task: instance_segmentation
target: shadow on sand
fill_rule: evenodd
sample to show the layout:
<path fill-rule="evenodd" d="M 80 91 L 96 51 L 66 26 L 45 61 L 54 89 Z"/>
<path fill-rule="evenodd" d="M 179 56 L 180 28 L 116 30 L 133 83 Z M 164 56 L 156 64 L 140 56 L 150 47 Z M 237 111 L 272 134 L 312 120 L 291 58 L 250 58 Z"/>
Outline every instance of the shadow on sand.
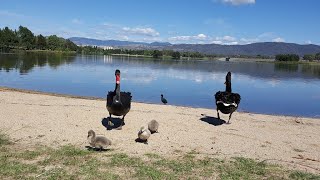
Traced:
<path fill-rule="evenodd" d="M 120 129 L 121 123 L 122 123 L 122 119 L 120 118 L 111 118 L 111 123 L 112 121 L 113 126 L 112 126 L 108 124 L 109 118 L 109 117 L 107 118 L 103 118 L 102 121 L 101 120 L 103 126 L 108 130 L 116 129 Z M 125 125 L 124 121 L 123 123 L 123 127 Z"/>
<path fill-rule="evenodd" d="M 204 117 L 200 118 L 200 120 L 215 126 L 219 126 L 226 123 L 226 121 L 224 120 L 219 119 L 214 117 L 208 116 L 205 115 Z"/>
<path fill-rule="evenodd" d="M 145 140 L 141 140 L 140 138 L 137 138 L 136 137 L 135 142 L 147 144 L 149 143 Z"/>

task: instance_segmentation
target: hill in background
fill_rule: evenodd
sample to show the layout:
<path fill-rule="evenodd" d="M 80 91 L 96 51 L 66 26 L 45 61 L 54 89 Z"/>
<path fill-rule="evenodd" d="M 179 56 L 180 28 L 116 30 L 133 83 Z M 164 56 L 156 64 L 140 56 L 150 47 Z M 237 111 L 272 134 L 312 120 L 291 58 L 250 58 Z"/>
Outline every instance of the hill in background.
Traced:
<path fill-rule="evenodd" d="M 68 38 L 77 45 L 102 46 L 109 46 L 114 48 L 137 49 L 150 49 L 167 50 L 182 51 L 198 52 L 206 54 L 232 55 L 242 55 L 255 56 L 259 55 L 266 56 L 274 56 L 278 54 L 297 54 L 300 56 L 307 54 L 314 54 L 320 52 L 320 46 L 311 44 L 306 45 L 302 45 L 293 43 L 273 42 L 265 42 L 255 43 L 244 45 L 230 45 L 208 44 L 173 44 L 166 42 L 154 42 L 150 43 L 140 42 L 125 41 L 113 40 L 101 40 L 86 38 L 76 37 Z"/>

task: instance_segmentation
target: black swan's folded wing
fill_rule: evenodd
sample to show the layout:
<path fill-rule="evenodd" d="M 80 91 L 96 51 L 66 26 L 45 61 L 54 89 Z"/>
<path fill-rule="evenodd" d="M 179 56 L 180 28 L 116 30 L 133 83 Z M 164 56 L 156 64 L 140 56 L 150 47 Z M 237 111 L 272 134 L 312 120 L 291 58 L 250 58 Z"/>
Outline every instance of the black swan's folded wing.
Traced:
<path fill-rule="evenodd" d="M 216 102 L 222 102 L 228 104 L 236 103 L 238 105 L 240 103 L 241 97 L 238 93 L 223 92 L 219 91 L 215 94 L 215 98 Z"/>

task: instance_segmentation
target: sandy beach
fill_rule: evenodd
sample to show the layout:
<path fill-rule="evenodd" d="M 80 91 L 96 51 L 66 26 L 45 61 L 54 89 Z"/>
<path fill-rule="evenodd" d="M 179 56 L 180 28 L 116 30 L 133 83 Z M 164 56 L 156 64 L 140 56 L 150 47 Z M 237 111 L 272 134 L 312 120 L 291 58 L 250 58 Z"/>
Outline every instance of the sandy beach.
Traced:
<path fill-rule="evenodd" d="M 8 135 L 16 142 L 27 148 L 39 144 L 55 147 L 67 144 L 71 144 L 84 149 L 88 144 L 86 138 L 88 130 L 92 129 L 99 135 L 105 136 L 112 140 L 113 144 L 110 148 L 118 152 L 123 152 L 133 155 L 142 155 L 146 153 L 156 153 L 167 157 L 174 156 L 180 153 L 196 152 L 201 155 L 225 158 L 236 157 L 246 157 L 284 165 L 290 168 L 305 170 L 311 172 L 320 173 L 320 119 L 299 117 L 266 115 L 260 114 L 235 112 L 231 120 L 231 124 L 223 124 L 223 121 L 216 119 L 216 109 L 181 107 L 169 105 L 156 104 L 132 103 L 132 107 L 125 119 L 125 124 L 122 130 L 117 130 L 107 126 L 108 111 L 106 109 L 106 103 L 104 99 L 91 99 L 16 90 L 5 88 L 0 88 L 0 130 Z M 139 128 L 154 119 L 160 123 L 159 132 L 151 136 L 148 145 L 135 142 Z M 221 115 L 222 120 L 228 120 L 228 115 Z M 117 124 L 118 117 L 113 117 L 113 121 Z"/>

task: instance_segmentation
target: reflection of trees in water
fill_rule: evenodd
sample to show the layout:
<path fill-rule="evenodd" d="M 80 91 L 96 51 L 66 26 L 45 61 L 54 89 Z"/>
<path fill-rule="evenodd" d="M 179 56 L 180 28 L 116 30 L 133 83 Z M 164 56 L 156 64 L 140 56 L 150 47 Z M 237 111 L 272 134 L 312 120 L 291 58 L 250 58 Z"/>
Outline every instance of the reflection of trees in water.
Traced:
<path fill-rule="evenodd" d="M 47 65 L 53 68 L 57 68 L 59 66 L 64 64 L 68 64 L 72 63 L 75 59 L 76 56 L 66 56 L 62 54 L 54 53 L 25 53 L 23 54 L 4 54 L 0 55 L 0 69 L 6 70 L 8 73 L 10 70 L 17 69 L 21 74 L 25 74 L 29 72 L 35 67 L 42 67 Z"/>
<path fill-rule="evenodd" d="M 251 62 L 236 62 L 214 61 L 183 60 L 156 60 L 152 58 L 133 57 L 121 56 L 71 56 L 55 53 L 27 53 L 23 54 L 12 54 L 0 55 L 0 69 L 8 71 L 15 69 L 19 70 L 21 74 L 30 72 L 35 67 L 39 67 L 48 66 L 55 69 L 59 66 L 72 63 L 75 64 L 92 64 L 96 66 L 103 66 L 110 63 L 114 66 L 120 67 L 123 65 L 132 68 L 136 68 L 167 69 L 171 69 L 179 71 L 191 71 L 215 73 L 220 73 L 224 74 L 229 71 L 258 78 L 268 79 L 273 78 L 280 79 L 303 78 L 320 78 L 320 64 L 310 65 L 306 64 L 286 63 L 273 63 Z"/>
<path fill-rule="evenodd" d="M 298 72 L 305 75 L 316 77 L 320 78 L 320 64 L 306 64 L 288 63 L 275 63 L 275 71 L 289 72 Z"/>
<path fill-rule="evenodd" d="M 301 71 L 306 74 L 308 74 L 319 77 L 320 79 L 320 65 L 313 65 L 305 64 L 303 65 L 302 66 Z"/>
<path fill-rule="evenodd" d="M 299 64 L 295 63 L 274 63 L 275 67 L 275 71 L 279 71 L 290 72 L 297 72 L 299 69 Z"/>

